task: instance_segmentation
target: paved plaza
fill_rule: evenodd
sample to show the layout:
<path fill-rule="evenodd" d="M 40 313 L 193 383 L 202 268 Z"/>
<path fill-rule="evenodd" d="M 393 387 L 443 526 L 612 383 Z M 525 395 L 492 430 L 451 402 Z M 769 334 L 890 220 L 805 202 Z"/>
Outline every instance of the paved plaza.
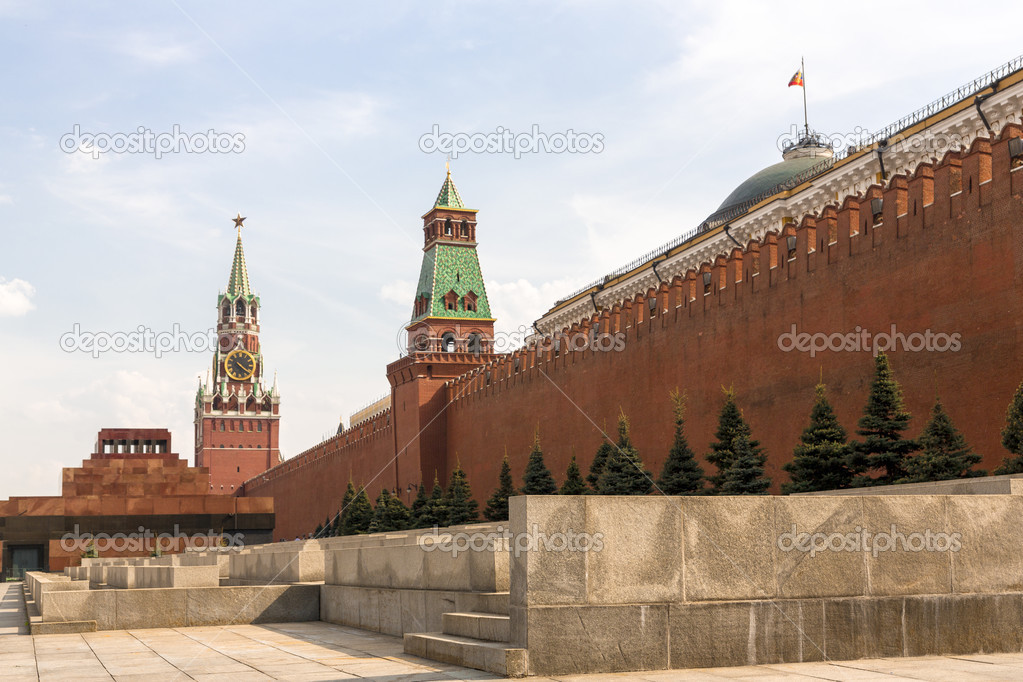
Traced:
<path fill-rule="evenodd" d="M 401 638 L 321 622 L 107 631 L 80 634 L 29 636 L 24 625 L 24 611 L 19 598 L 20 582 L 0 586 L 5 592 L 0 599 L 0 679 L 9 682 L 59 680 L 173 681 L 178 680 L 333 680 L 361 679 L 376 682 L 412 682 L 504 679 L 489 673 L 430 661 L 405 654 Z M 956 680 L 1023 680 L 1023 653 L 1011 654 L 862 660 L 850 662 L 786 664 L 693 670 L 564 676 L 530 679 L 589 682 L 625 680 L 658 682 L 685 681 L 802 679 L 807 680 Z"/>

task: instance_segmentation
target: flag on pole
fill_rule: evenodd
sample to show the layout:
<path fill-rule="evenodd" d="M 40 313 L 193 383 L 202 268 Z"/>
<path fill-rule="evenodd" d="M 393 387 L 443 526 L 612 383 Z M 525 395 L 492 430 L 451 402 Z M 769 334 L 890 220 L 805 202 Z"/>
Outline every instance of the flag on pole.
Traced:
<path fill-rule="evenodd" d="M 788 87 L 797 86 L 804 87 L 803 71 L 800 69 L 793 75 L 788 84 Z"/>

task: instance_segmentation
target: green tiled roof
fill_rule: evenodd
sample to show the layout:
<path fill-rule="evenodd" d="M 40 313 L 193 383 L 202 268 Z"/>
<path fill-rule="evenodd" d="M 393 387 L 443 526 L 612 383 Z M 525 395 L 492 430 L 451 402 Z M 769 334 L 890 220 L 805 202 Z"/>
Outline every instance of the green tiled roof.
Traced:
<path fill-rule="evenodd" d="M 435 202 L 434 207 L 444 207 L 449 208 L 464 209 L 465 206 L 451 178 L 450 170 L 448 172 L 446 178 L 439 193 Z"/>
<path fill-rule="evenodd" d="M 232 298 L 241 295 L 249 297 L 251 293 L 243 249 L 241 236 L 239 231 L 227 292 L 227 295 Z"/>
<path fill-rule="evenodd" d="M 429 306 L 423 314 L 413 318 L 413 322 L 428 317 L 441 317 L 471 319 L 488 319 L 492 317 L 476 250 L 472 247 L 435 243 L 424 255 L 416 296 L 417 301 L 423 294 L 429 298 Z M 458 310 L 446 310 L 443 297 L 453 290 L 459 299 Z M 463 310 L 462 299 L 470 290 L 477 298 L 475 311 Z"/>

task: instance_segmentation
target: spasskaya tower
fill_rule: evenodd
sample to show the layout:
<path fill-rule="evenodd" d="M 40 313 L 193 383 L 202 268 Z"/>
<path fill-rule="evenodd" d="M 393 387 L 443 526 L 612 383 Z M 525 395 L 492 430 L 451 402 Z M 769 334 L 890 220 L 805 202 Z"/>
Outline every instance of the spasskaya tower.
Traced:
<path fill-rule="evenodd" d="M 244 218 L 239 214 L 234 220 L 238 235 L 227 291 L 218 295 L 217 347 L 205 383 L 200 382 L 195 405 L 195 466 L 210 468 L 212 493 L 237 495 L 243 482 L 280 463 L 279 438 L 280 400 L 275 373 L 270 389 L 266 386 L 264 362 L 259 339 L 260 300 L 250 289 L 241 235 Z"/>

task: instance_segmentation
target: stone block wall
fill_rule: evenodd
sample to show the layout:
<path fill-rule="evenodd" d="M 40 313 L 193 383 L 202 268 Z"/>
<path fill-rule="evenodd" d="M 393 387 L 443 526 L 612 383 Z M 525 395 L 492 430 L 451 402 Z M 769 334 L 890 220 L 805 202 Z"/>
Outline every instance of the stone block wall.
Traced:
<path fill-rule="evenodd" d="M 529 672 L 537 675 L 757 664 L 899 655 L 1018 651 L 1023 643 L 1023 566 L 1018 553 L 1023 541 L 1023 497 L 1015 495 L 966 496 L 754 497 L 513 497 L 510 612 L 512 644 L 528 649 Z M 558 537 L 589 537 L 589 551 L 564 550 Z M 543 536 L 528 552 L 515 552 L 519 534 Z"/>

